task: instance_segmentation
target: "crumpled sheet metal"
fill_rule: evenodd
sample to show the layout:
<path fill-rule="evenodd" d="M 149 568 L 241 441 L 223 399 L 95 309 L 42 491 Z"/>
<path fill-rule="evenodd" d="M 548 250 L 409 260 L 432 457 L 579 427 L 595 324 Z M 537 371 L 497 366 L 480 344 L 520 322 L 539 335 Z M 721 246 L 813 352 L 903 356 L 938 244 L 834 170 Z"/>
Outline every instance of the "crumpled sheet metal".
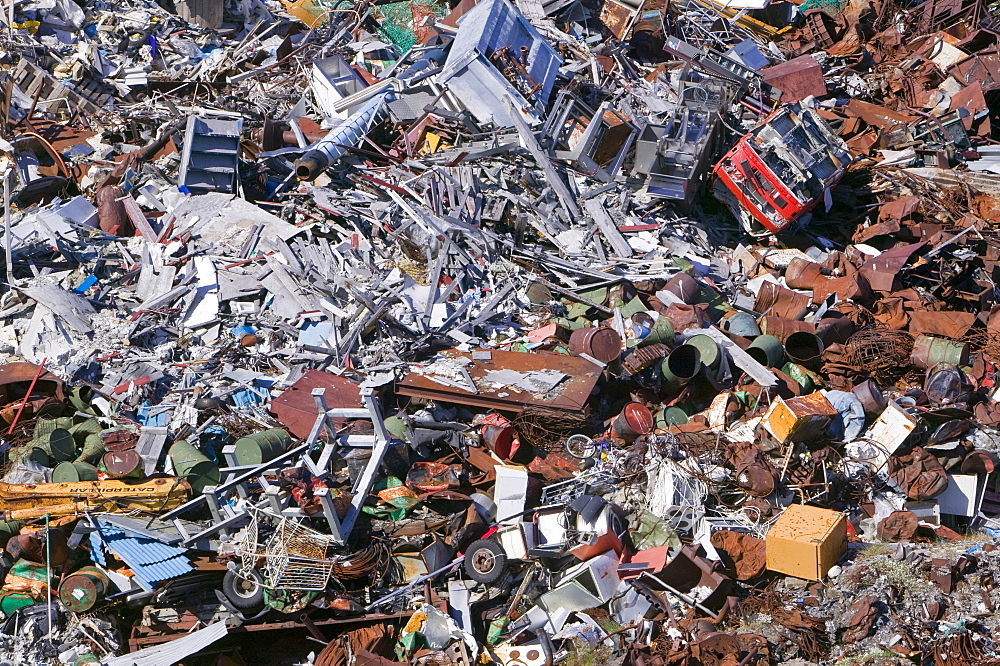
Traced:
<path fill-rule="evenodd" d="M 735 569 L 736 579 L 742 581 L 749 581 L 762 574 L 766 568 L 766 546 L 764 540 L 751 535 L 730 530 L 720 530 L 713 533 L 711 537 L 712 546 L 718 550 L 723 558 L 723 562 Z"/>
<path fill-rule="evenodd" d="M 840 639 L 846 643 L 853 643 L 858 642 L 866 638 L 874 632 L 876 621 L 879 615 L 878 599 L 877 595 L 866 595 L 851 604 L 850 609 L 852 613 L 847 626 Z"/>
<path fill-rule="evenodd" d="M 909 455 L 890 457 L 887 466 L 890 479 L 912 500 L 929 500 L 943 492 L 947 488 L 949 481 L 947 473 L 935 456 L 919 447 L 915 447 Z"/>

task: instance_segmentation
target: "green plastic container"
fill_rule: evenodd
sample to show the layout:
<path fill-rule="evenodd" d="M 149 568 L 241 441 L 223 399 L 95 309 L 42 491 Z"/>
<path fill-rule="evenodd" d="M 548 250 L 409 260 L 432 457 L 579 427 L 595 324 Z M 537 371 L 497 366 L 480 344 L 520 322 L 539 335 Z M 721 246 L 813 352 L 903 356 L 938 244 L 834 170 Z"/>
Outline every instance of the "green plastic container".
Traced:
<path fill-rule="evenodd" d="M 0 612 L 5 617 L 9 617 L 21 609 L 35 604 L 35 600 L 28 594 L 17 592 L 0 592 Z"/>
<path fill-rule="evenodd" d="M 276 428 L 262 431 L 235 441 L 235 457 L 239 465 L 258 465 L 274 459 L 284 452 L 290 442 L 290 436 L 282 429 Z"/>
<path fill-rule="evenodd" d="M 185 478 L 190 484 L 194 494 L 201 495 L 205 487 L 218 485 L 221 480 L 221 474 L 218 466 L 209 459 L 198 449 L 184 440 L 179 440 L 170 447 L 169 454 L 176 475 Z"/>
<path fill-rule="evenodd" d="M 52 481 L 57 483 L 70 482 L 90 481 L 98 479 L 98 469 L 94 466 L 85 462 L 67 462 L 60 462 L 54 469 L 52 475 Z"/>

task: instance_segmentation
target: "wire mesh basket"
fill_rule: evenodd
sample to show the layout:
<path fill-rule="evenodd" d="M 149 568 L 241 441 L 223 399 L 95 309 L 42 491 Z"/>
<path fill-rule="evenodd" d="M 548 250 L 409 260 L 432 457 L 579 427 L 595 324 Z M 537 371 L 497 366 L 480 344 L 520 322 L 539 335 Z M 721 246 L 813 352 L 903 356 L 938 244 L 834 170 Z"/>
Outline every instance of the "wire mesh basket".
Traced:
<path fill-rule="evenodd" d="M 238 550 L 244 570 L 256 568 L 257 563 L 263 558 L 264 587 L 271 589 L 322 590 L 327 586 L 335 563 L 334 559 L 326 558 L 333 537 L 304 526 L 301 522 L 285 517 L 281 517 L 274 533 L 265 544 L 258 544 L 259 525 L 263 512 L 254 509 L 242 543 Z"/>

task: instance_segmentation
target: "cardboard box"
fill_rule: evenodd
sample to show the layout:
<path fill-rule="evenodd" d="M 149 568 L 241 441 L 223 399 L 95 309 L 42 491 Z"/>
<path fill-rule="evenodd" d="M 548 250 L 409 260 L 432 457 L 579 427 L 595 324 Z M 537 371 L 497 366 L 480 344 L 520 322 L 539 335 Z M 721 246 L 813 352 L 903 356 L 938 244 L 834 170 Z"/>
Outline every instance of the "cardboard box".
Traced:
<path fill-rule="evenodd" d="M 767 569 L 807 580 L 821 580 L 847 550 L 846 517 L 839 512 L 802 505 L 790 505 L 768 532 L 765 539 Z"/>

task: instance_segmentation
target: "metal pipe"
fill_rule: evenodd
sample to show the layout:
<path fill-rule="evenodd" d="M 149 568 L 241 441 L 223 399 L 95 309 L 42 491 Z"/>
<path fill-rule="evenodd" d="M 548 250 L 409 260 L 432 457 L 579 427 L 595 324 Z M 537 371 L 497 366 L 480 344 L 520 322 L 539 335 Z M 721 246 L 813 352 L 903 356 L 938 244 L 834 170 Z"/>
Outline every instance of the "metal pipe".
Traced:
<path fill-rule="evenodd" d="M 370 129 L 376 118 L 384 108 L 392 93 L 388 91 L 373 98 L 347 119 L 328 133 L 322 140 L 318 142 L 295 163 L 295 176 L 301 180 L 311 181 L 318 177 L 323 171 L 346 155 L 350 147 L 356 146 Z"/>
<path fill-rule="evenodd" d="M 379 599 L 365 607 L 365 611 L 369 611 L 390 600 L 399 596 L 425 581 L 433 578 L 440 574 L 453 568 L 462 563 L 466 556 L 463 554 L 448 564 L 434 571 L 416 579 L 405 586 Z"/>
<path fill-rule="evenodd" d="M 14 280 L 12 256 L 11 215 L 11 191 L 10 182 L 13 170 L 9 169 L 4 172 L 4 219 L 5 241 L 5 253 L 6 265 L 8 288 L 14 289 Z"/>

